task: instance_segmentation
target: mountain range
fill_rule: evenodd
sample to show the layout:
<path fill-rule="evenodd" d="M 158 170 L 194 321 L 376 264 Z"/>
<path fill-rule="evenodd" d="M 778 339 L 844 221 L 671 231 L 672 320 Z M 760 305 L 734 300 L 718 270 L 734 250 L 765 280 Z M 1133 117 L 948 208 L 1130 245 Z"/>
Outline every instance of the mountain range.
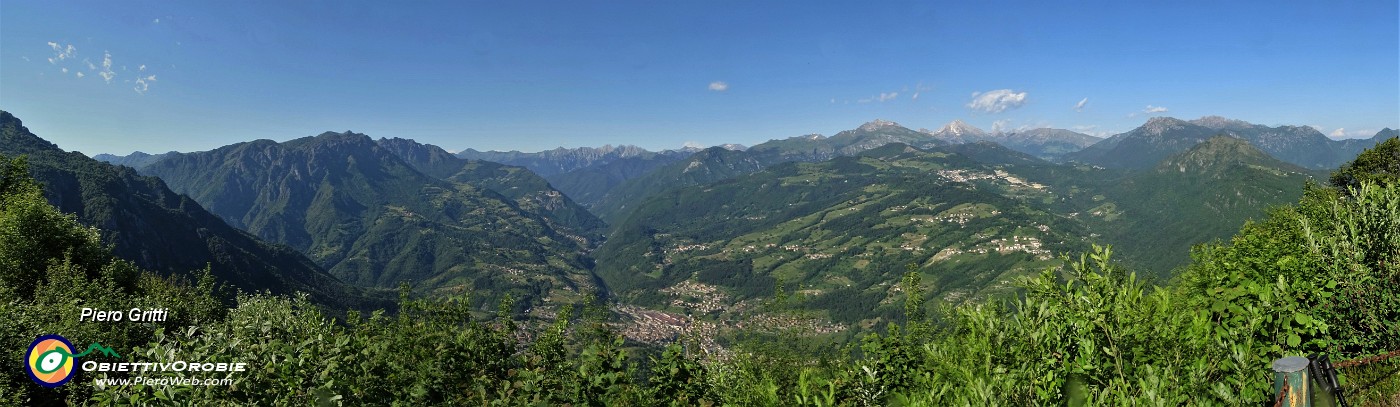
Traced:
<path fill-rule="evenodd" d="M 627 180 L 638 177 L 667 164 L 683 159 L 700 150 L 692 147 L 654 152 L 630 145 L 616 146 L 606 145 L 601 147 L 561 148 L 533 153 L 490 151 L 483 152 L 468 148 L 456 154 L 460 158 L 493 162 L 525 167 L 549 181 L 551 185 L 586 207 L 596 205 L 607 193 Z M 746 149 L 743 145 L 729 144 L 723 148 L 737 150 Z"/>
<path fill-rule="evenodd" d="M 465 151 L 457 154 L 407 139 L 372 139 L 356 132 L 330 133 L 279 143 L 263 139 L 204 152 L 106 158 L 139 164 L 141 173 L 158 176 L 232 224 L 270 241 L 289 244 L 344 281 L 368 287 L 388 287 L 404 280 L 428 291 L 467 289 L 489 302 L 508 292 L 526 300 L 522 307 L 564 303 L 596 288 L 633 307 L 696 316 L 721 325 L 768 316 L 756 305 L 785 290 L 799 294 L 794 301 L 820 327 L 867 327 L 896 313 L 894 282 L 910 263 L 933 283 L 930 297 L 952 303 L 1010 294 L 1008 280 L 1060 263 L 1057 255 L 1083 252 L 1091 243 L 1113 244 L 1119 259 L 1153 278 L 1170 278 L 1172 269 L 1187 262 L 1191 245 L 1226 237 L 1270 206 L 1296 201 L 1307 179 L 1396 132 L 1388 129 L 1367 140 L 1332 141 L 1309 127 L 1258 125 L 1216 117 L 1196 119 L 1152 118 L 1136 129 L 1104 139 L 1058 129 L 987 132 L 957 120 L 933 132 L 878 119 L 832 136 L 804 135 L 757 144 L 650 152 L 633 146 L 552 150 L 538 153 Z"/>
<path fill-rule="evenodd" d="M 1268 207 L 1297 200 L 1310 171 L 1275 159 L 1242 140 L 1220 135 L 1159 162 L 1152 172 L 1059 165 L 985 141 L 921 149 L 898 142 L 821 162 L 788 162 L 718 181 L 664 190 L 641 200 L 614 225 L 608 240 L 596 253 L 596 272 L 621 299 L 633 304 L 730 323 L 756 317 L 748 302 L 769 299 L 780 286 L 805 295 L 796 304 L 813 312 L 822 325 L 865 326 L 897 314 L 899 294 L 892 285 L 911 263 L 932 281 L 930 295 L 941 301 L 958 302 L 1007 294 L 1010 280 L 1058 263 L 1057 255 L 1082 252 L 1092 243 L 1113 244 L 1128 264 L 1157 278 L 1169 278 L 1171 269 L 1184 263 L 1193 244 L 1226 237 Z"/>
<path fill-rule="evenodd" d="M 936 280 L 932 294 L 953 301 L 1006 289 L 998 283 L 1055 263 L 1055 255 L 1087 247 L 1083 226 L 1053 213 L 1038 198 L 1051 196 L 1045 186 L 1032 180 L 1036 167 L 1054 165 L 988 142 L 977 158 L 943 147 L 925 150 L 897 142 L 854 154 L 820 162 L 788 162 L 720 182 L 668 190 L 641 201 L 613 230 L 607 242 L 598 250 L 596 271 L 617 295 L 632 303 L 734 321 L 743 319 L 745 301 L 769 298 L 778 286 L 805 295 L 803 306 L 823 313 L 834 324 L 859 324 L 894 311 L 895 282 L 908 264 L 915 264 Z M 697 291 L 721 294 L 692 295 L 684 287 L 708 287 Z M 718 302 L 724 307 L 704 306 Z"/>
<path fill-rule="evenodd" d="M 1224 135 L 1242 139 L 1278 159 L 1306 168 L 1318 170 L 1335 168 L 1380 141 L 1396 136 L 1396 131 L 1388 128 L 1365 140 L 1331 140 L 1313 128 L 1305 126 L 1286 126 L 1270 127 L 1214 116 L 1208 116 L 1200 119 L 1188 121 L 1167 117 L 1154 117 L 1142 126 L 1128 132 L 1115 135 L 1077 152 L 1066 154 L 1065 159 L 1113 168 L 1145 169 L 1172 154 L 1183 151 L 1213 136 Z"/>
<path fill-rule="evenodd" d="M 173 153 L 178 154 L 178 152 L 171 152 L 159 154 L 150 154 L 139 151 L 123 156 L 118 156 L 104 153 L 95 155 L 91 158 L 101 161 L 110 163 L 114 165 L 120 165 L 139 169 L 168 155 Z"/>
<path fill-rule="evenodd" d="M 390 287 L 407 282 L 422 290 L 472 291 L 474 303 L 493 305 L 508 293 L 521 300 L 522 309 L 544 302 L 568 300 L 597 289 L 584 254 L 602 224 L 526 169 L 459 159 L 438 149 L 403 140 L 383 139 L 378 142 L 362 134 L 329 132 L 279 143 L 267 139 L 240 143 L 204 152 L 172 154 L 144 167 L 141 172 L 162 178 L 176 191 L 187 194 L 233 225 L 270 241 L 291 245 L 344 281 L 368 287 Z"/>
<path fill-rule="evenodd" d="M 1081 150 L 1103 139 L 1102 138 L 1062 129 L 1040 128 L 1007 132 L 998 131 L 989 133 L 958 120 L 954 120 L 937 131 L 922 129 L 918 130 L 951 144 L 963 144 L 979 142 L 994 142 L 1015 150 L 1049 160 L 1054 160 L 1068 153 Z"/>
<path fill-rule="evenodd" d="M 0 111 L 0 156 L 26 156 L 32 174 L 42 186 L 48 201 L 64 212 L 73 214 L 82 222 L 100 230 L 104 241 L 112 244 L 114 254 L 143 268 L 170 275 L 189 275 L 206 267 L 222 283 L 247 292 L 267 291 L 277 294 L 308 293 L 317 303 L 339 309 L 358 308 L 381 308 L 390 304 L 384 295 L 345 284 L 290 247 L 267 243 L 248 233 L 230 226 L 188 197 L 172 192 L 160 178 L 139 175 L 130 168 L 97 161 L 76 152 L 66 152 L 30 132 L 19 119 L 8 112 Z"/>

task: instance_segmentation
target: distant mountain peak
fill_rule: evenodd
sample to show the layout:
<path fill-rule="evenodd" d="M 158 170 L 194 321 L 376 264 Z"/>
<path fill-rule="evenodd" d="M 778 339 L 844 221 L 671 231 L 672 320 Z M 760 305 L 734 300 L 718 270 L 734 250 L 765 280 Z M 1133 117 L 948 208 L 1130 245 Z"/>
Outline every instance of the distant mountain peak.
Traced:
<path fill-rule="evenodd" d="M 1157 167 L 1161 171 L 1192 172 L 1203 172 L 1226 171 L 1237 165 L 1255 166 L 1284 169 L 1301 173 L 1303 169 L 1276 159 L 1253 145 L 1247 140 L 1224 135 L 1219 135 L 1206 139 L 1185 151 L 1167 158 Z"/>
<path fill-rule="evenodd" d="M 1168 131 L 1181 128 L 1192 125 L 1192 123 L 1171 117 L 1161 116 L 1151 118 L 1143 125 L 1139 128 L 1150 134 L 1160 135 Z"/>
<path fill-rule="evenodd" d="M 1245 121 L 1235 119 L 1231 119 L 1216 115 L 1205 116 L 1195 120 L 1191 120 L 1190 123 L 1213 129 L 1229 129 L 1246 128 L 1254 126 L 1253 124 Z"/>
<path fill-rule="evenodd" d="M 351 130 L 347 130 L 343 132 L 326 131 L 315 137 L 322 138 L 330 138 L 369 137 L 369 136 L 361 133 L 357 133 Z"/>
<path fill-rule="evenodd" d="M 938 131 L 934 133 L 937 134 L 955 136 L 969 136 L 967 135 L 984 136 L 987 134 L 985 131 L 970 125 L 964 122 L 959 119 L 955 119 L 944 126 Z"/>
<path fill-rule="evenodd" d="M 1177 124 L 1190 123 L 1188 122 L 1174 117 L 1166 116 L 1155 116 L 1148 119 L 1145 125 L 1154 124 Z"/>
<path fill-rule="evenodd" d="M 457 160 L 456 156 L 435 145 L 419 143 L 415 140 L 396 137 L 392 138 L 381 138 L 376 141 L 377 145 L 390 151 L 412 165 L 418 167 L 417 163 L 423 161 L 439 162 Z M 461 167 L 460 163 L 455 166 Z"/>
<path fill-rule="evenodd" d="M 302 148 L 339 147 L 344 145 L 365 146 L 375 145 L 375 140 L 368 135 L 347 130 L 343 132 L 338 132 L 328 131 L 313 137 L 306 137 L 280 144 L 288 148 Z"/>
<path fill-rule="evenodd" d="M 864 124 L 859 127 L 859 130 L 864 131 L 875 131 L 883 128 L 890 127 L 902 127 L 898 123 L 881 119 L 876 119 L 872 121 Z"/>

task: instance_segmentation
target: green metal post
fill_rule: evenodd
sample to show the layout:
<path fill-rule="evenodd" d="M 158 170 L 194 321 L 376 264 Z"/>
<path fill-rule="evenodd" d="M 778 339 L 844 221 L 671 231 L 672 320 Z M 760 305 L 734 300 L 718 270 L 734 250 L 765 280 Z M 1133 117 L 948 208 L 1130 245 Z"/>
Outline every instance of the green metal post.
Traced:
<path fill-rule="evenodd" d="M 1275 360 L 1272 365 L 1275 375 L 1275 379 L 1273 396 L 1277 396 L 1282 389 L 1286 380 L 1290 390 L 1284 397 L 1282 405 L 1293 407 L 1311 407 L 1310 385 L 1307 368 L 1310 362 L 1307 358 L 1295 356 Z"/>

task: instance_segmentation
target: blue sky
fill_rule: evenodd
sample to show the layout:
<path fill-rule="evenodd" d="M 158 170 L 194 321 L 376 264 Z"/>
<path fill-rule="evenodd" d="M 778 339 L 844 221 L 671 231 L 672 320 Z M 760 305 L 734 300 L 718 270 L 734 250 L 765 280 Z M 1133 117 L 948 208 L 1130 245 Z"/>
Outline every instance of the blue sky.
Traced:
<path fill-rule="evenodd" d="M 753 2 L 648 1 L 644 2 L 322 2 L 300 1 L 200 2 L 67 2 L 10 0 L 0 4 L 0 108 L 16 114 L 35 132 L 66 149 L 90 154 L 205 150 L 262 137 L 280 141 L 329 131 L 355 130 L 376 137 L 406 137 L 448 148 L 541 150 L 556 147 L 632 144 L 654 149 L 733 142 L 747 144 L 812 133 L 834 134 L 878 117 L 914 128 L 936 128 L 956 118 L 982 128 L 1056 127 L 1103 135 L 1130 130 L 1152 116 L 1197 117 L 1216 114 L 1262 124 L 1311 125 L 1341 137 L 1368 137 L 1381 128 L 1400 126 L 1400 13 L 1396 1 L 1226 2 Z"/>

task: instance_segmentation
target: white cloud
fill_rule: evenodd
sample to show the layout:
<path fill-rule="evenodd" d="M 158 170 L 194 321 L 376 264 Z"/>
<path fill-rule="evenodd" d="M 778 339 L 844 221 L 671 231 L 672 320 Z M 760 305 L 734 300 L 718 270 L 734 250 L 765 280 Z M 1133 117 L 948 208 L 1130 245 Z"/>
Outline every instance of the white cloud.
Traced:
<path fill-rule="evenodd" d="M 54 57 L 47 59 L 51 64 L 55 64 L 66 59 L 75 57 L 76 49 L 72 44 L 65 45 L 50 41 L 47 43 L 55 53 Z"/>
<path fill-rule="evenodd" d="M 1082 110 L 1086 105 L 1088 100 L 1087 96 L 1086 98 L 1084 98 L 1075 105 L 1074 109 L 1077 111 L 1082 111 Z"/>
<path fill-rule="evenodd" d="M 76 72 L 76 76 L 79 78 L 82 78 L 86 75 L 82 72 Z"/>
<path fill-rule="evenodd" d="M 693 141 L 687 141 L 683 143 L 683 148 L 704 148 L 704 146 L 697 142 Z"/>
<path fill-rule="evenodd" d="M 708 86 L 709 91 L 717 91 L 722 92 L 727 90 L 729 86 L 726 82 L 720 81 L 713 81 Z"/>
<path fill-rule="evenodd" d="M 992 131 L 997 133 L 1002 132 L 1010 128 L 1012 121 L 1008 119 L 1001 119 L 993 122 L 991 129 Z"/>
<path fill-rule="evenodd" d="M 153 20 L 153 24 L 158 24 L 160 23 L 160 19 L 158 18 L 157 18 Z"/>
<path fill-rule="evenodd" d="M 833 99 L 830 99 L 830 103 L 833 104 L 837 103 L 835 98 L 831 98 Z"/>
<path fill-rule="evenodd" d="M 1027 92 L 1014 92 L 1009 89 L 1002 89 L 985 92 L 973 92 L 972 99 L 966 106 L 971 109 L 978 110 L 989 113 L 999 113 L 1012 108 L 1018 108 L 1024 104 L 1027 96 Z"/>
<path fill-rule="evenodd" d="M 1336 139 L 1355 138 L 1370 138 L 1380 131 L 1379 129 L 1367 129 L 1347 130 L 1344 128 L 1338 128 L 1330 133 L 1328 133 L 1329 137 Z"/>
<path fill-rule="evenodd" d="M 146 69 L 146 65 L 143 64 L 139 66 L 139 71 L 145 71 Z"/>
<path fill-rule="evenodd" d="M 1133 112 L 1128 115 L 1129 118 L 1135 117 L 1139 115 L 1151 115 L 1153 114 L 1167 112 L 1168 110 L 1167 108 L 1159 106 L 1154 106 L 1149 104 L 1142 110 L 1137 112 Z"/>
<path fill-rule="evenodd" d="M 911 100 L 918 100 L 919 96 L 920 96 L 920 92 L 916 92 L 911 96 Z"/>
<path fill-rule="evenodd" d="M 83 62 L 87 65 L 89 70 L 96 70 L 97 68 L 98 67 L 89 60 L 85 59 L 84 60 Z"/>
<path fill-rule="evenodd" d="M 29 58 L 26 56 L 21 56 L 22 59 L 27 62 L 30 62 L 30 58 Z"/>
<path fill-rule="evenodd" d="M 64 67 L 66 68 L 61 68 L 61 72 L 65 74 L 68 73 L 68 68 Z"/>
<path fill-rule="evenodd" d="M 111 69 L 112 65 L 112 61 L 110 52 L 104 51 L 104 57 L 102 63 L 102 71 L 98 73 L 108 84 L 115 77 L 115 73 Z"/>
<path fill-rule="evenodd" d="M 156 75 L 150 75 L 145 77 L 140 77 L 136 80 L 134 90 L 140 94 L 144 94 L 148 91 L 149 87 L 149 82 L 156 82 Z"/>

